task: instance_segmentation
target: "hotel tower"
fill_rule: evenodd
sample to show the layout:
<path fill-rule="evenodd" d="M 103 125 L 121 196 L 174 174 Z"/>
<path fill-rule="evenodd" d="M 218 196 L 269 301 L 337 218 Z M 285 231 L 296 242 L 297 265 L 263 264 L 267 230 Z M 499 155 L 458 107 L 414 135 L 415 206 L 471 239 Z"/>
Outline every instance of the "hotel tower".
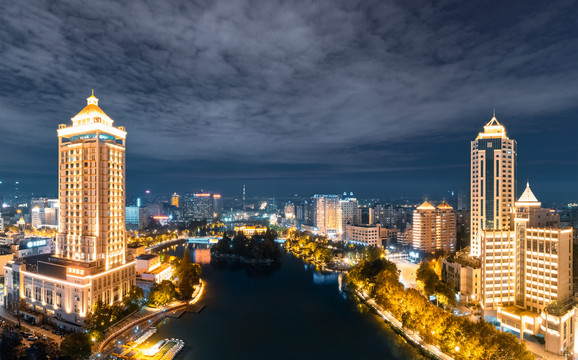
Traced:
<path fill-rule="evenodd" d="M 59 225 L 54 255 L 34 262 L 17 259 L 7 265 L 6 270 L 13 275 L 6 278 L 15 279 L 7 282 L 8 294 L 18 294 L 19 298 L 25 300 L 28 315 L 36 319 L 43 316 L 63 327 L 72 329 L 83 326 L 85 317 L 95 303 L 100 300 L 108 304 L 120 301 L 135 282 L 135 262 L 127 257 L 125 231 L 125 146 L 126 134 L 125 128 L 113 126 L 113 120 L 102 111 L 98 104 L 98 99 L 92 94 L 87 100 L 87 106 L 73 117 L 71 127 L 61 123 L 58 129 L 59 149 Z"/>
<path fill-rule="evenodd" d="M 476 139 L 471 142 L 471 255 L 479 257 L 481 253 L 481 238 L 483 230 L 510 229 L 511 216 L 515 202 L 517 141 L 508 138 L 504 126 L 500 124 L 494 114 L 491 120 L 484 127 L 484 131 L 479 133 Z"/>

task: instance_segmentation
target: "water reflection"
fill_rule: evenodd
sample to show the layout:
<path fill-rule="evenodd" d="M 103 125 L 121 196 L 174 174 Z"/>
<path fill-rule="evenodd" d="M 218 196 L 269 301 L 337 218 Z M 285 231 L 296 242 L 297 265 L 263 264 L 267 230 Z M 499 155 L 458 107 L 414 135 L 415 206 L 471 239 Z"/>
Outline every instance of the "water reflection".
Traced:
<path fill-rule="evenodd" d="M 323 273 L 315 271 L 314 273 L 313 271 L 313 282 L 318 285 L 329 285 L 338 284 L 339 282 L 339 274 L 337 273 Z"/>

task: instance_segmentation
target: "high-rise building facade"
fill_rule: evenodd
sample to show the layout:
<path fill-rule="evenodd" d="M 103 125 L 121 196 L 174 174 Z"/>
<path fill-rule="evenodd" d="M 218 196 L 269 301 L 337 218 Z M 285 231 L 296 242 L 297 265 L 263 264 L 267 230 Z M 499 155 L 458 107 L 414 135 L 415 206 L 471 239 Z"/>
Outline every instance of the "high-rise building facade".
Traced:
<path fill-rule="evenodd" d="M 121 301 L 135 282 L 135 262 L 127 257 L 125 231 L 125 146 L 126 132 L 123 127 L 113 127 L 113 120 L 98 107 L 98 99 L 93 95 L 87 99 L 87 106 L 72 119 L 72 126 L 61 124 L 58 129 L 59 149 L 59 202 L 60 212 L 55 254 L 45 261 L 38 261 L 34 264 L 17 260 L 6 266 L 11 275 L 6 288 L 15 297 L 24 300 L 27 308 L 45 315 L 62 327 L 73 329 L 84 325 L 84 319 L 98 300 L 108 304 Z"/>
<path fill-rule="evenodd" d="M 495 314 L 502 328 L 517 331 L 521 339 L 524 333 L 535 335 L 544 334 L 546 350 L 559 354 L 568 349 L 573 349 L 574 339 L 573 319 L 574 315 L 573 286 L 572 276 L 573 250 L 572 243 L 573 233 L 572 228 L 561 228 L 558 214 L 551 210 L 542 208 L 528 185 L 516 203 L 511 230 L 482 230 L 482 252 L 481 256 L 482 278 L 482 295 L 481 304 L 486 316 Z"/>
<path fill-rule="evenodd" d="M 508 230 L 510 226 L 510 214 L 514 206 L 516 185 L 516 166 L 517 146 L 516 141 L 508 138 L 505 129 L 494 116 L 484 127 L 484 131 L 479 133 L 476 139 L 471 142 L 471 252 L 472 256 L 481 256 L 481 238 L 483 230 Z"/>
<path fill-rule="evenodd" d="M 222 202 L 221 195 L 207 192 L 200 192 L 198 193 L 187 193 L 185 196 L 183 206 L 183 217 L 185 221 L 202 221 L 204 220 L 211 221 L 215 218 L 219 217 L 222 213 Z"/>
<path fill-rule="evenodd" d="M 319 233 L 324 235 L 333 236 L 340 236 L 342 233 L 341 208 L 339 198 L 337 195 L 314 195 L 314 226 L 317 227 Z"/>
<path fill-rule="evenodd" d="M 455 251 L 456 237 L 456 223 L 455 214 L 452 207 L 444 201 L 436 207 L 426 201 L 414 210 L 413 221 L 413 233 L 412 248 L 426 252 L 434 252 L 437 250 L 442 250 L 450 252 Z"/>
<path fill-rule="evenodd" d="M 348 225 L 353 225 L 357 224 L 356 218 L 357 214 L 358 203 L 357 199 L 353 197 L 353 192 L 349 197 L 345 191 L 341 200 L 340 199 L 341 217 L 342 223 L 341 227 L 345 236 L 345 230 Z"/>

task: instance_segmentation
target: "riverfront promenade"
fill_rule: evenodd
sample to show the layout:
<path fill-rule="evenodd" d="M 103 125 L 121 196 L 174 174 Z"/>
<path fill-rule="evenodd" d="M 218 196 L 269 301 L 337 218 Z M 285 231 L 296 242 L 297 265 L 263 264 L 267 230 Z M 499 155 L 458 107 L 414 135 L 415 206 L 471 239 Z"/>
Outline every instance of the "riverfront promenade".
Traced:
<path fill-rule="evenodd" d="M 438 358 L 444 360 L 454 360 L 453 357 L 443 352 L 436 346 L 427 343 L 422 340 L 420 336 L 416 333 L 410 334 L 405 331 L 403 327 L 401 322 L 395 318 L 392 314 L 385 310 L 372 299 L 365 294 L 358 290 L 356 290 L 356 294 L 367 304 L 372 308 L 385 320 L 404 333 L 406 337 L 412 341 L 416 345 L 421 347 L 429 352 Z"/>
<path fill-rule="evenodd" d="M 151 327 L 155 325 L 171 314 L 195 304 L 201 299 L 205 284 L 201 279 L 200 284 L 196 289 L 190 301 L 180 301 L 172 303 L 165 307 L 156 309 L 148 310 L 143 309 L 144 312 L 140 312 L 134 315 L 134 317 L 128 319 L 121 324 L 117 324 L 102 342 L 98 346 L 97 353 L 91 357 L 95 359 L 108 352 L 116 345 L 118 341 L 124 342 L 129 341 L 133 337 L 145 332 Z M 138 331 L 132 330 L 139 326 Z"/>

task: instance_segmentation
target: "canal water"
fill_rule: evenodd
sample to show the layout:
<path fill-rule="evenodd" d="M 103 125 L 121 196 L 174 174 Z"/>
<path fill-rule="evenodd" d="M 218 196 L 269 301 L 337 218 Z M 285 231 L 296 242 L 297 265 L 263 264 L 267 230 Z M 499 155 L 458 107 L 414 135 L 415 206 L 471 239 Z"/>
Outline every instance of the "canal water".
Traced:
<path fill-rule="evenodd" d="M 203 263 L 203 276 L 206 286 L 201 301 L 207 305 L 200 314 L 185 313 L 180 319 L 166 319 L 157 326 L 158 331 L 148 342 L 152 344 L 164 338 L 177 338 L 185 341 L 185 347 L 177 357 L 183 359 L 209 360 L 216 359 L 281 359 L 424 359 L 417 350 L 407 343 L 376 315 L 353 297 L 340 291 L 340 280 L 337 274 L 323 274 L 306 265 L 299 259 L 289 254 L 284 255 L 281 263 L 273 266 L 259 267 L 224 261 L 208 261 L 208 250 L 189 245 L 190 256 Z M 183 256 L 184 244 L 166 250 L 167 254 Z"/>

